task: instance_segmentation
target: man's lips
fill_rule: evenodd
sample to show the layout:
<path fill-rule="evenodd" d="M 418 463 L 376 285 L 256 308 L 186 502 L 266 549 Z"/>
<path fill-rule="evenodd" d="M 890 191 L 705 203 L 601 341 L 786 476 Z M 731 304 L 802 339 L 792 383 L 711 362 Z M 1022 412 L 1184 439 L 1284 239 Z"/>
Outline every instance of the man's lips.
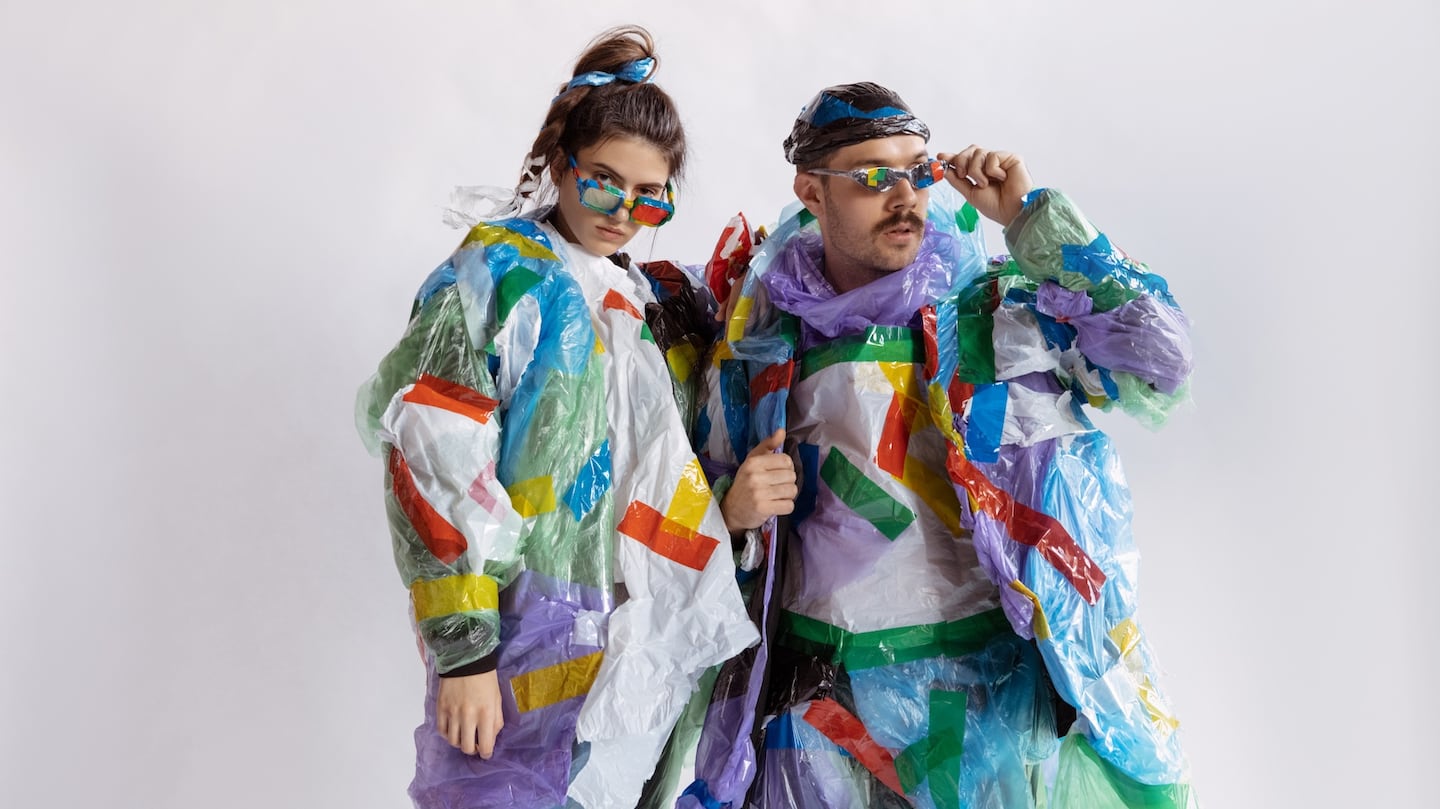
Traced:
<path fill-rule="evenodd" d="M 910 216 L 898 217 L 881 223 L 877 228 L 881 235 L 898 239 L 905 238 L 923 232 L 924 221 L 912 215 Z"/>

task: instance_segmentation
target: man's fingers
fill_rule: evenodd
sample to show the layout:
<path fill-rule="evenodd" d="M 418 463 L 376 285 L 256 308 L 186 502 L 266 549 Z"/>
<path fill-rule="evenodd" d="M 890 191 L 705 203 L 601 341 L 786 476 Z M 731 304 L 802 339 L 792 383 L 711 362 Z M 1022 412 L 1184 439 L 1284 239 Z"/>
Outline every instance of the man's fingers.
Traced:
<path fill-rule="evenodd" d="M 989 185 L 989 181 L 985 173 L 985 163 L 988 153 L 978 147 L 970 147 L 968 159 L 965 170 L 966 176 L 978 187 L 983 188 Z"/>
<path fill-rule="evenodd" d="M 752 474 L 773 473 L 794 473 L 794 460 L 787 455 L 776 453 L 765 453 L 748 459 L 748 468 Z"/>
<path fill-rule="evenodd" d="M 777 430 L 761 442 L 749 453 L 747 457 L 770 454 L 783 446 L 785 433 L 784 429 L 782 428 Z"/>
<path fill-rule="evenodd" d="M 1004 166 L 1005 160 L 1009 157 L 1008 153 L 1000 152 L 990 152 L 985 159 L 985 172 L 988 177 L 1002 182 L 1007 178 L 1007 173 Z"/>

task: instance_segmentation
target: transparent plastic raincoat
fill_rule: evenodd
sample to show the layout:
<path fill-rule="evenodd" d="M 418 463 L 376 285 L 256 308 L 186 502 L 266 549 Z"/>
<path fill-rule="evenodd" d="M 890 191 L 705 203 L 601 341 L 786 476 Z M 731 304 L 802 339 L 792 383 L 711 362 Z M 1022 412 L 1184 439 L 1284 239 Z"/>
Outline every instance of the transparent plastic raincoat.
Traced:
<path fill-rule="evenodd" d="M 757 635 L 738 593 L 726 526 L 689 441 L 688 418 L 695 405 L 695 363 L 708 340 L 707 317 L 681 269 L 668 264 L 626 269 L 567 244 L 550 228 L 530 218 L 475 225 L 458 249 L 422 285 L 403 336 L 359 394 L 358 419 L 363 437 L 385 460 L 385 497 L 396 561 L 409 597 L 429 676 L 425 721 L 416 730 L 417 770 L 410 794 L 419 807 L 634 807 L 672 728 L 706 669 L 755 643 Z M 462 754 L 435 732 L 436 675 L 494 658 L 502 693 L 504 724 L 490 760 Z"/>
<path fill-rule="evenodd" d="M 1173 715 L 1158 687 L 1155 664 L 1135 617 L 1137 556 L 1131 537 L 1129 492 L 1109 440 L 1088 421 L 1083 406 L 1122 408 L 1154 426 L 1183 398 L 1191 363 L 1187 321 L 1160 278 L 1113 247 L 1062 193 L 1038 188 L 1005 234 L 1012 258 L 985 259 L 974 210 L 943 185 L 933 186 L 925 236 L 914 264 L 857 290 L 837 295 L 820 272 L 824 252 L 814 218 L 794 203 L 753 257 L 723 342 L 708 369 L 708 406 L 698 425 L 706 468 L 722 480 L 758 441 L 783 425 L 802 485 L 787 536 L 761 531 L 751 557 L 750 608 L 764 635 L 761 645 L 722 667 L 702 733 L 695 779 L 681 801 L 684 808 L 908 806 L 983 809 L 1029 807 L 1185 807 L 1194 805 Z M 1074 710 L 1057 712 L 1053 691 Z M 1076 717 L 1057 730 L 1057 713 Z"/>

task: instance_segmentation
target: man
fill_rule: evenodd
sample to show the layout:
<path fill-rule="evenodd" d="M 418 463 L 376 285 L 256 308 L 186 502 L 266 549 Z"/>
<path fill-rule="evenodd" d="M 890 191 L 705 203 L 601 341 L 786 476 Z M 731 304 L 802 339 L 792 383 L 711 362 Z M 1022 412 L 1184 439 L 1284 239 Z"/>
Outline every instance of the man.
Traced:
<path fill-rule="evenodd" d="M 1192 799 L 1172 716 L 1154 681 L 1155 666 L 1134 618 L 1136 557 L 1130 540 L 1128 491 L 1108 441 L 1088 420 L 1080 405 L 1120 406 L 1155 423 L 1182 397 L 1191 362 L 1185 321 L 1162 280 L 1114 249 L 1061 193 L 1034 187 L 1020 156 L 976 147 L 931 155 L 928 129 L 894 92 L 863 82 L 824 89 L 804 108 L 784 144 L 797 198 L 753 260 L 713 364 L 703 459 L 720 478 L 780 427 L 801 475 L 800 493 L 787 531 L 754 535 L 741 564 L 757 572 L 751 614 L 762 626 L 765 644 L 719 673 L 685 805 L 986 807 L 1191 806 Z M 1003 226 L 1013 259 L 984 260 L 975 211 Z M 762 718 L 753 741 L 747 719 Z"/>

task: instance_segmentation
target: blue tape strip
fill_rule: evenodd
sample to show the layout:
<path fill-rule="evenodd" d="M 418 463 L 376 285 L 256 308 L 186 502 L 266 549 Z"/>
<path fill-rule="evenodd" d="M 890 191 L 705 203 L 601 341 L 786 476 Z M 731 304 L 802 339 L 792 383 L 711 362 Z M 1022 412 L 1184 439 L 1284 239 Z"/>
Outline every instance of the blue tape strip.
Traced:
<path fill-rule="evenodd" d="M 766 725 L 765 742 L 765 748 L 769 750 L 800 749 L 794 734 L 792 716 L 788 711 L 779 715 Z"/>
<path fill-rule="evenodd" d="M 801 522 L 813 513 L 819 488 L 819 445 L 800 442 L 798 449 L 801 466 L 801 484 L 792 515 L 792 523 L 797 524 Z"/>
<path fill-rule="evenodd" d="M 1173 307 L 1178 307 L 1168 290 L 1168 284 L 1162 276 L 1147 272 L 1128 259 L 1121 256 L 1113 247 L 1106 236 L 1102 233 L 1088 245 L 1061 245 L 1063 265 L 1065 270 L 1078 273 L 1097 286 L 1109 277 L 1128 289 L 1148 294 Z"/>
<path fill-rule="evenodd" d="M 722 804 L 710 791 L 708 785 L 704 779 L 697 779 L 682 793 L 681 797 L 689 796 L 695 799 L 706 809 L 725 809 L 729 804 Z"/>
<path fill-rule="evenodd" d="M 721 396 L 726 427 L 729 434 L 732 453 L 737 461 L 742 461 L 748 453 L 749 431 L 749 385 L 742 360 L 722 360 L 720 367 Z"/>
<path fill-rule="evenodd" d="M 593 509 L 610 487 L 611 465 L 610 445 L 607 438 L 599 448 L 579 469 L 576 479 L 564 496 L 565 503 L 569 506 L 576 521 L 580 520 Z"/>
<path fill-rule="evenodd" d="M 849 118 L 869 120 L 891 117 L 907 116 L 911 114 L 901 109 L 893 107 L 883 107 L 869 111 L 861 110 L 853 105 L 832 96 L 826 95 L 809 118 L 813 127 L 823 127 L 836 121 Z"/>
<path fill-rule="evenodd" d="M 998 460 L 1008 397 L 1008 382 L 999 382 L 985 385 L 977 385 L 971 401 L 965 437 L 966 454 L 974 461 L 990 463 Z"/>
<path fill-rule="evenodd" d="M 1104 367 L 1089 363 L 1098 373 L 1103 388 L 1107 396 L 1113 400 L 1119 400 L 1119 395 L 1118 386 L 1114 381 L 1110 371 Z"/>
<path fill-rule="evenodd" d="M 789 392 L 787 388 L 765 394 L 755 405 L 752 417 L 757 428 L 757 438 L 767 437 L 785 425 L 785 418 L 786 406 Z"/>

